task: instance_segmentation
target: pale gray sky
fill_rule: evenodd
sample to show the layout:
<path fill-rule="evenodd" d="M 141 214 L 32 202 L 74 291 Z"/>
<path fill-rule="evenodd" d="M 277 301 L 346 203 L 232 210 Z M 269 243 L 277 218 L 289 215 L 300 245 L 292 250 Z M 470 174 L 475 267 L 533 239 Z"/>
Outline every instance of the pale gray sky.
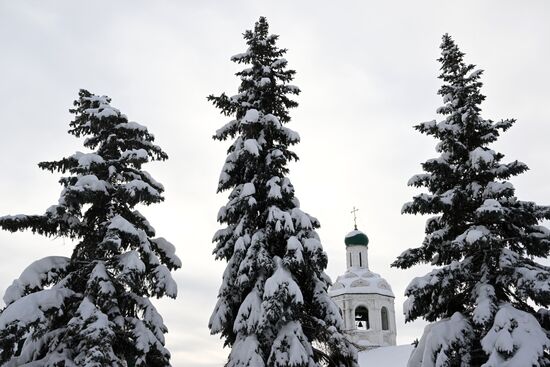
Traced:
<path fill-rule="evenodd" d="M 59 198 L 59 176 L 37 169 L 38 161 L 57 159 L 83 149 L 81 142 L 66 133 L 71 116 L 68 111 L 80 88 L 111 96 L 115 106 L 132 119 L 148 126 L 171 158 L 166 162 L 150 164 L 147 168 L 166 188 L 166 202 L 143 209 L 159 234 L 175 243 L 184 268 L 174 274 L 179 286 L 179 299 L 156 302 L 170 330 L 166 340 L 176 366 L 202 367 L 223 365 L 227 355 L 218 337 L 209 335 L 207 325 L 225 264 L 213 261 L 211 238 L 218 226 L 215 220 L 219 206 L 225 202 L 226 194 L 216 195 L 216 184 L 228 144 L 210 140 L 214 131 L 228 121 L 204 99 L 209 93 L 235 93 L 239 82 L 233 73 L 240 69 L 228 59 L 246 48 L 241 35 L 262 15 L 268 17 L 272 32 L 280 35 L 279 45 L 288 49 L 289 66 L 297 71 L 295 83 L 303 90 L 289 126 L 300 133 L 302 140 L 296 150 L 302 160 L 292 165 L 290 175 L 303 209 L 322 221 L 320 234 L 330 260 L 327 272 L 334 280 L 345 268 L 343 236 L 352 228 L 351 207 L 360 207 L 358 225 L 370 238 L 370 266 L 389 280 L 397 297 L 398 343 L 407 343 L 421 335 L 423 322 L 405 325 L 401 314 L 404 290 L 411 277 L 424 274 L 427 268 L 418 267 L 404 272 L 388 266 L 407 247 L 417 246 L 422 242 L 424 218 L 400 215 L 401 205 L 419 191 L 406 187 L 407 180 L 420 170 L 420 162 L 435 156 L 434 141 L 413 131 L 412 124 L 437 118 L 435 111 L 442 103 L 436 92 L 439 86 L 437 57 L 442 33 L 449 32 L 467 56 L 466 60 L 484 69 L 485 119 L 518 118 L 517 124 L 494 146 L 509 158 L 527 162 L 532 170 L 513 180 L 519 199 L 550 203 L 549 181 L 550 91 L 550 3 L 543 1 L 434 1 L 208 1 L 0 1 L 0 169 L 0 214 L 41 213 Z M 27 233 L 12 234 L 0 232 L 0 294 L 29 263 L 43 256 L 71 254 L 71 243 L 62 239 L 49 239 Z"/>

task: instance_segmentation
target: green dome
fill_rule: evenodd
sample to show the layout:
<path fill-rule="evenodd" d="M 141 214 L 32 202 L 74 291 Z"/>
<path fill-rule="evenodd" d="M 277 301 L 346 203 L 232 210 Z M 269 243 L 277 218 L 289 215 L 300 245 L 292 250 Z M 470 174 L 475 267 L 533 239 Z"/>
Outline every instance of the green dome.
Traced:
<path fill-rule="evenodd" d="M 346 235 L 345 238 L 345 242 L 346 246 L 368 246 L 369 240 L 367 236 L 362 232 L 356 229 Z"/>

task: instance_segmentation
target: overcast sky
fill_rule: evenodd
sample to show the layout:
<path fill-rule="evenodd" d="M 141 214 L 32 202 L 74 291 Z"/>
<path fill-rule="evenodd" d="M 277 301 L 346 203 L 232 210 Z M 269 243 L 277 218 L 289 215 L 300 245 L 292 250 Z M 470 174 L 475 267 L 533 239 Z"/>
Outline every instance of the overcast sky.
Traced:
<path fill-rule="evenodd" d="M 228 194 L 216 195 L 217 180 L 229 142 L 214 142 L 210 136 L 228 120 L 206 101 L 207 94 L 236 93 L 239 80 L 233 75 L 240 67 L 229 61 L 230 56 L 246 49 L 242 35 L 262 14 L 268 18 L 272 32 L 280 35 L 279 46 L 288 49 L 289 67 L 297 71 L 295 82 L 302 90 L 289 127 L 299 132 L 303 141 L 295 148 L 301 160 L 291 166 L 290 176 L 303 210 L 318 218 L 323 226 L 319 232 L 330 261 L 327 273 L 334 279 L 345 270 L 344 236 L 353 227 L 352 206 L 359 207 L 358 226 L 370 237 L 370 266 L 389 281 L 396 295 L 398 343 L 408 343 L 421 335 L 423 322 L 405 324 L 402 315 L 403 292 L 411 277 L 424 274 L 428 267 L 417 267 L 404 272 L 388 266 L 404 249 L 421 245 L 425 218 L 400 215 L 401 206 L 419 191 L 406 186 L 407 179 L 421 171 L 420 162 L 435 156 L 435 141 L 412 130 L 412 124 L 439 118 L 434 112 L 442 103 L 436 93 L 440 84 L 438 58 L 441 35 L 448 31 L 466 54 L 466 60 L 485 70 L 483 116 L 491 119 L 516 118 L 519 122 L 493 146 L 509 159 L 526 162 L 532 170 L 512 180 L 520 199 L 550 204 L 550 147 L 547 142 L 550 135 L 550 3 L 546 1 L 427 1 L 148 1 L 0 1 L 0 214 L 39 214 L 59 199 L 59 176 L 39 169 L 36 164 L 85 150 L 80 141 L 66 133 L 71 116 L 68 111 L 80 88 L 112 96 L 112 104 L 133 120 L 146 125 L 171 158 L 165 162 L 150 164 L 145 168 L 166 186 L 166 202 L 142 209 L 159 234 L 175 244 L 184 267 L 174 274 L 180 291 L 177 299 L 156 302 L 168 326 L 167 345 L 173 356 L 173 366 L 222 366 L 228 353 L 217 336 L 210 336 L 207 325 L 225 264 L 213 260 L 211 237 L 217 228 L 216 215 Z M 0 293 L 33 261 L 43 256 L 71 254 L 72 245 L 69 240 L 0 232 Z"/>

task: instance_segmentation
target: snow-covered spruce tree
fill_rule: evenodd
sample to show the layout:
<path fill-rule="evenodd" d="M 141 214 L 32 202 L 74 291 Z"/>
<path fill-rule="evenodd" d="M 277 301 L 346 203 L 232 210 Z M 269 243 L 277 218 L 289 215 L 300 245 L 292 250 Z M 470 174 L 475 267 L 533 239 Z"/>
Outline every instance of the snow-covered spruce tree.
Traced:
<path fill-rule="evenodd" d="M 426 222 L 426 236 L 421 246 L 403 252 L 392 265 L 405 269 L 420 263 L 429 263 L 438 267 L 426 275 L 412 280 L 405 292 L 408 298 L 404 305 L 407 322 L 421 317 L 433 323 L 427 327 L 409 362 L 409 367 L 430 366 L 452 366 L 521 367 L 550 365 L 548 333 L 536 319 L 545 312 L 534 312 L 533 304 L 547 308 L 550 303 L 550 268 L 536 262 L 536 257 L 547 257 L 550 252 L 550 231 L 539 223 L 550 216 L 550 208 L 519 200 L 515 197 L 514 188 L 508 179 L 527 170 L 527 166 L 520 162 L 502 163 L 503 154 L 491 150 L 488 145 L 496 141 L 500 134 L 512 126 L 514 120 L 491 121 L 482 118 L 480 106 L 485 97 L 480 93 L 482 71 L 463 61 L 463 54 L 448 35 L 443 35 L 440 79 L 445 82 L 438 93 L 443 97 L 444 105 L 436 111 L 445 117 L 440 122 L 430 121 L 416 125 L 416 129 L 439 140 L 436 150 L 442 154 L 421 164 L 426 173 L 414 176 L 409 182 L 409 186 L 426 187 L 429 192 L 414 197 L 413 201 L 404 205 L 403 212 L 414 214 L 437 214 Z"/>
<path fill-rule="evenodd" d="M 168 157 L 159 147 L 153 144 L 154 138 L 143 125 L 130 121 L 116 109 L 110 106 L 108 97 L 94 95 L 82 89 L 72 111 L 75 116 L 69 133 L 77 137 L 86 137 L 84 145 L 94 153 L 78 153 L 55 162 L 45 162 L 38 164 L 42 169 L 69 173 L 60 180 L 63 188 L 58 204 L 50 207 L 44 215 L 25 215 L 0 217 L 0 226 L 10 231 L 29 230 L 48 236 L 65 236 L 78 241 L 71 257 L 49 257 L 33 262 L 5 292 L 4 301 L 7 306 L 0 313 L 0 366 L 32 365 L 37 366 L 169 366 L 170 355 L 164 346 L 164 334 L 167 330 L 162 318 L 148 298 L 153 297 L 176 297 L 177 289 L 169 271 L 181 266 L 173 245 L 162 238 L 153 238 L 155 232 L 145 217 L 133 208 L 138 204 L 148 205 L 162 201 L 163 186 L 140 167 L 149 160 L 164 160 Z"/>
<path fill-rule="evenodd" d="M 287 96 L 300 93 L 297 87 L 288 84 L 293 78 L 295 71 L 286 69 L 287 61 L 282 57 L 287 50 L 276 47 L 277 36 L 268 34 L 268 22 L 262 16 L 256 24 L 253 31 L 246 31 L 244 35 L 248 48 L 247 52 L 232 57 L 232 61 L 250 66 L 237 74 L 241 80 L 239 93 L 231 98 L 226 95 L 207 97 L 227 116 L 233 116 L 233 120 L 216 132 L 213 139 L 222 140 L 234 138 L 219 180 L 218 192 L 230 190 L 229 202 L 219 210 L 218 221 L 226 226 L 215 234 L 215 256 L 228 262 L 218 297 L 218 301 L 209 324 L 212 333 L 221 333 L 226 345 L 232 348 L 226 367 L 292 366 L 296 367 L 328 365 L 341 367 L 356 365 L 355 350 L 348 343 L 340 331 L 343 324 L 337 307 L 327 295 L 330 280 L 324 272 L 327 264 L 327 258 L 315 229 L 319 227 L 319 222 L 301 210 L 290 181 L 287 177 L 289 160 L 297 160 L 297 155 L 288 148 L 299 141 L 299 134 L 284 126 L 290 119 L 288 109 L 298 105 Z"/>

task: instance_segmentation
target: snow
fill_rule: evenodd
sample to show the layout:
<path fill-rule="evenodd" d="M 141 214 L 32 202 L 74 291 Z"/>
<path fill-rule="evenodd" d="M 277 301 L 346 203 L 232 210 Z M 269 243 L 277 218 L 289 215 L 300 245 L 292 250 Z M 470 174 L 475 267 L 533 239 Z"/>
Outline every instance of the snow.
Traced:
<path fill-rule="evenodd" d="M 295 143 L 300 141 L 300 137 L 298 133 L 295 131 L 286 127 L 283 127 L 282 129 L 284 133 L 290 142 Z"/>
<path fill-rule="evenodd" d="M 350 238 L 356 235 L 362 234 L 363 235 L 365 234 L 361 231 L 358 230 L 354 230 L 350 232 L 344 237 L 346 238 Z"/>
<path fill-rule="evenodd" d="M 415 296 L 411 294 L 412 295 L 409 295 L 403 303 L 403 313 L 407 319 L 409 316 L 413 311 L 413 309 L 415 305 Z"/>
<path fill-rule="evenodd" d="M 474 244 L 476 242 L 486 236 L 490 234 L 490 232 L 485 226 L 479 225 L 481 226 L 473 226 L 469 228 L 462 234 L 455 238 L 454 242 L 459 243 L 466 243 L 470 245 Z"/>
<path fill-rule="evenodd" d="M 89 97 L 84 97 L 81 99 L 93 102 L 91 103 L 98 102 L 100 107 L 96 108 L 89 108 L 84 111 L 87 114 L 96 117 L 100 119 L 105 117 L 116 116 L 120 116 L 120 111 L 117 109 L 110 106 L 109 102 L 109 98 L 106 96 L 101 96 L 93 95 Z"/>
<path fill-rule="evenodd" d="M 222 127 L 220 129 L 216 130 L 215 137 L 219 139 L 221 139 L 225 133 L 231 130 L 237 126 L 238 124 L 238 120 L 232 120 L 226 124 Z M 232 97 L 230 98 L 234 98 L 236 97 Z"/>
<path fill-rule="evenodd" d="M 470 73 L 466 78 L 469 79 L 476 78 L 480 76 L 483 72 L 483 70 L 481 69 L 477 69 Z"/>
<path fill-rule="evenodd" d="M 293 302 L 299 304 L 303 303 L 303 297 L 300 288 L 292 277 L 291 273 L 286 269 L 282 263 L 281 259 L 278 257 L 274 257 L 275 261 L 277 265 L 277 269 L 272 276 L 267 279 L 265 283 L 263 297 L 265 301 L 265 299 L 273 297 L 284 289 L 288 292 L 289 295 L 293 296 Z"/>
<path fill-rule="evenodd" d="M 378 274 L 373 272 L 366 268 L 352 267 L 342 275 L 338 277 L 329 291 L 330 297 L 333 297 L 348 293 L 367 293 L 378 294 L 390 297 L 394 297 L 391 287 L 387 281 Z M 307 240 L 305 244 L 307 249 L 310 244 Z"/>
<path fill-rule="evenodd" d="M 212 313 L 208 323 L 211 333 L 218 333 L 223 330 L 224 323 L 228 321 L 227 319 L 227 315 L 229 307 L 228 303 L 226 298 L 221 298 L 223 297 L 218 296 L 218 301 L 217 299 L 216 305 Z M 220 292 L 223 288 L 224 284 L 223 283 L 221 288 L 220 286 Z M 227 274 L 227 270 L 224 274 L 224 278 Z"/>
<path fill-rule="evenodd" d="M 145 354 L 140 357 L 136 362 L 136 365 L 145 365 L 146 360 L 140 360 L 141 358 L 145 358 L 147 353 L 150 351 L 151 347 L 156 347 L 160 352 L 167 351 L 148 327 L 139 319 L 133 318 L 131 321 L 134 327 L 132 331 L 134 338 L 135 347 L 139 350 L 144 352 Z"/>
<path fill-rule="evenodd" d="M 234 248 L 234 252 L 243 251 L 245 251 L 247 248 L 247 244 L 249 243 L 246 239 L 247 234 L 246 236 L 239 237 L 235 243 Z"/>
<path fill-rule="evenodd" d="M 4 220 L 19 221 L 25 220 L 29 217 L 26 215 L 22 214 L 19 214 L 15 215 L 8 215 L 0 217 L 0 219 Z"/>
<path fill-rule="evenodd" d="M 318 251 L 318 250 L 322 250 L 322 245 L 320 241 L 318 239 L 314 238 L 309 238 L 304 241 L 304 246 L 306 250 L 312 253 L 314 253 Z"/>
<path fill-rule="evenodd" d="M 261 305 L 262 301 L 260 295 L 257 290 L 257 288 L 253 288 L 248 294 L 245 299 L 242 303 L 237 314 L 233 327 L 234 332 L 236 333 L 242 330 L 249 333 L 253 332 L 256 328 L 260 320 L 261 312 Z"/>
<path fill-rule="evenodd" d="M 286 85 L 286 89 L 290 92 L 297 94 L 301 91 L 298 86 L 292 85 Z"/>
<path fill-rule="evenodd" d="M 431 120 L 429 121 L 423 122 L 418 125 L 422 127 L 422 128 L 426 130 L 431 129 L 435 127 L 437 123 L 436 120 Z"/>
<path fill-rule="evenodd" d="M 28 295 L 17 300 L 10 305 L 0 313 L 0 330 L 5 329 L 8 324 L 15 322 L 20 325 L 26 325 L 37 321 L 41 322 L 46 320 L 44 312 L 53 309 L 61 308 L 66 298 L 72 296 L 73 292 L 66 288 L 54 288 L 39 291 Z"/>
<path fill-rule="evenodd" d="M 495 157 L 494 158 L 495 153 L 494 151 L 489 149 L 485 149 L 481 147 L 478 147 L 469 153 L 470 162 L 474 168 L 480 168 L 480 163 L 482 162 L 488 165 L 492 163 L 494 161 Z"/>
<path fill-rule="evenodd" d="M 169 269 L 164 265 L 160 265 L 155 268 L 154 273 L 155 277 L 158 281 L 155 285 L 155 291 L 158 293 L 164 293 L 171 298 L 175 298 L 177 295 L 177 285 L 173 278 Z"/>
<path fill-rule="evenodd" d="M 26 288 L 34 289 L 37 288 L 42 288 L 43 284 L 52 281 L 52 278 L 60 271 L 64 270 L 70 262 L 70 258 L 59 256 L 49 256 L 33 262 L 22 272 L 18 279 L 14 280 L 11 286 L 8 287 L 4 295 L 3 299 L 6 305 L 10 304 L 23 296 Z"/>
<path fill-rule="evenodd" d="M 109 178 L 113 177 L 117 172 L 117 170 L 115 166 L 111 165 L 108 168 Z"/>
<path fill-rule="evenodd" d="M 409 179 L 407 183 L 408 186 L 413 186 L 418 185 L 427 180 L 432 176 L 429 174 L 416 174 Z"/>
<path fill-rule="evenodd" d="M 446 121 L 448 120 L 444 120 L 437 123 L 437 127 L 440 132 L 450 132 L 454 134 L 458 134 L 460 132 L 461 128 L 461 127 L 452 122 Z M 443 109 L 445 108 L 444 106 Z"/>
<path fill-rule="evenodd" d="M 147 183 L 141 180 L 137 179 L 135 179 L 123 185 L 123 186 L 128 193 L 133 197 L 139 192 L 142 191 L 147 191 L 150 195 L 155 196 L 161 195 L 159 193 L 159 192 L 150 185 Z"/>
<path fill-rule="evenodd" d="M 132 250 L 120 255 L 119 258 L 119 263 L 123 268 L 122 272 L 125 274 L 131 274 L 134 272 L 142 273 L 146 271 L 146 266 L 140 258 L 139 252 Z"/>
<path fill-rule="evenodd" d="M 277 116 L 270 114 L 266 114 L 268 115 L 264 115 L 264 120 L 267 122 L 272 124 L 276 127 L 281 127 L 281 124 Z M 276 150 L 278 150 L 277 148 Z"/>
<path fill-rule="evenodd" d="M 298 238 L 294 236 L 291 236 L 287 241 L 287 250 L 291 250 L 293 251 L 302 249 L 302 245 Z"/>
<path fill-rule="evenodd" d="M 531 226 L 531 230 L 535 231 L 530 234 L 532 237 L 541 238 L 546 238 L 550 237 L 550 229 L 547 228 L 547 227 L 540 225 L 533 225 L 535 226 Z"/>
<path fill-rule="evenodd" d="M 240 198 L 244 198 L 248 196 L 250 196 L 256 193 L 255 187 L 254 184 L 249 182 L 244 184 L 240 193 Z"/>
<path fill-rule="evenodd" d="M 101 119 L 101 118 L 113 116 L 118 116 L 119 112 L 118 110 L 109 106 L 105 107 L 99 108 L 92 109 L 94 108 L 86 109 L 84 112 L 88 114 L 96 117 Z"/>
<path fill-rule="evenodd" d="M 272 81 L 268 78 L 265 77 L 261 78 L 259 82 L 257 84 L 259 87 L 263 87 L 270 84 L 271 82 Z"/>
<path fill-rule="evenodd" d="M 279 231 L 283 229 L 290 232 L 294 232 L 294 226 L 291 215 L 287 212 L 282 210 L 275 206 L 271 206 L 269 209 L 267 222 L 275 222 L 276 226 L 275 227 L 276 231 Z"/>
<path fill-rule="evenodd" d="M 218 180 L 220 186 L 228 182 L 231 177 L 228 172 L 230 172 L 233 168 L 233 163 L 229 162 L 227 162 L 223 167 Z"/>
<path fill-rule="evenodd" d="M 486 199 L 482 205 L 475 211 L 479 213 L 483 213 L 494 212 L 492 213 L 499 212 L 503 212 L 504 210 L 501 205 L 497 200 L 493 199 Z"/>
<path fill-rule="evenodd" d="M 94 339 L 103 338 L 114 334 L 110 327 L 110 323 L 107 316 L 102 312 L 92 303 L 88 297 L 85 297 L 79 305 L 77 312 L 82 320 L 78 320 L 77 318 L 73 318 L 68 325 L 84 322 L 86 326 L 83 332 L 86 336 Z M 85 358 L 91 356 L 82 356 Z M 89 322 L 90 320 L 94 321 Z"/>
<path fill-rule="evenodd" d="M 153 332 L 157 339 L 163 343 L 165 342 L 164 332 L 166 332 L 166 327 L 163 320 L 162 316 L 158 312 L 152 303 L 149 298 L 134 295 L 133 298 L 136 303 L 137 307 L 143 311 L 143 321 L 151 327 Z"/>
<path fill-rule="evenodd" d="M 476 286 L 475 290 L 475 294 L 477 294 L 476 300 L 476 304 L 475 308 L 473 312 L 473 321 L 480 325 L 484 325 L 490 320 L 494 313 L 494 307 L 495 291 L 493 286 L 489 284 L 481 283 Z"/>
<path fill-rule="evenodd" d="M 97 261 L 96 265 L 90 274 L 87 284 L 89 288 L 94 282 L 98 282 L 102 293 L 107 295 L 111 295 L 117 293 L 111 281 L 106 269 L 104 261 Z"/>
<path fill-rule="evenodd" d="M 471 333 L 471 327 L 465 317 L 457 311 L 451 318 L 438 321 L 426 326 L 417 347 L 413 350 L 408 363 L 409 367 L 442 367 L 448 365 L 448 357 L 446 352 L 463 344 L 465 340 L 465 335 Z"/>
<path fill-rule="evenodd" d="M 302 211 L 299 207 L 294 207 L 291 212 L 291 216 L 295 223 L 302 229 L 313 229 L 312 220 L 317 221 L 317 220 L 313 218 L 306 213 Z"/>
<path fill-rule="evenodd" d="M 284 66 L 287 62 L 288 61 L 284 58 L 280 58 L 276 60 L 271 64 L 271 68 L 273 68 L 284 67 Z"/>
<path fill-rule="evenodd" d="M 441 194 L 439 198 L 441 202 L 442 203 L 446 205 L 452 205 L 452 202 L 455 195 L 455 190 L 453 189 L 451 189 Z"/>
<path fill-rule="evenodd" d="M 450 158 L 450 154 L 447 152 L 443 152 L 438 158 L 434 158 L 430 159 L 427 160 L 426 163 L 431 164 L 435 163 L 440 164 L 448 164 L 448 162 Z"/>
<path fill-rule="evenodd" d="M 175 246 L 164 238 L 160 237 L 158 238 L 150 240 L 156 245 L 160 252 L 162 252 L 175 266 L 180 267 L 182 266 L 182 263 L 178 256 L 175 253 Z"/>
<path fill-rule="evenodd" d="M 92 163 L 99 164 L 104 162 L 104 160 L 101 156 L 94 153 L 86 153 L 78 152 L 78 151 L 70 157 L 78 161 L 79 166 L 83 168 L 88 168 L 90 167 Z"/>
<path fill-rule="evenodd" d="M 283 154 L 281 150 L 277 149 L 273 149 L 272 151 L 267 154 L 266 158 L 266 162 L 269 166 L 274 161 L 272 160 L 282 156 L 283 156 Z"/>
<path fill-rule="evenodd" d="M 513 268 L 514 276 L 516 279 L 516 285 L 523 290 L 532 290 L 535 292 L 542 292 L 548 294 L 550 291 L 550 282 L 548 268 L 535 263 L 531 264 L 517 261 L 519 256 L 517 253 L 511 255 L 512 251 L 508 250 L 510 254 L 509 256 L 515 256 L 515 263 L 513 263 Z M 502 252 L 504 253 L 504 248 Z"/>
<path fill-rule="evenodd" d="M 244 149 L 253 155 L 258 156 L 260 147 L 257 140 L 255 139 L 248 139 L 244 141 Z"/>
<path fill-rule="evenodd" d="M 413 349 L 413 345 L 400 345 L 396 346 L 391 346 L 375 348 L 367 351 L 362 351 L 358 353 L 358 362 L 360 367 L 375 367 L 379 366 L 398 367 L 405 367 Z"/>
<path fill-rule="evenodd" d="M 474 244 L 476 242 L 484 236 L 484 232 L 480 230 L 476 229 L 472 229 L 470 230 L 469 230 L 466 236 L 466 242 L 470 244 Z"/>
<path fill-rule="evenodd" d="M 258 110 L 254 109 L 249 109 L 246 113 L 243 119 L 242 118 L 242 123 L 254 123 L 258 121 L 259 119 L 259 114 Z"/>
<path fill-rule="evenodd" d="M 237 61 L 245 58 L 249 56 L 250 56 L 251 52 L 252 51 L 248 50 L 246 52 L 233 55 L 230 59 L 232 61 Z"/>
<path fill-rule="evenodd" d="M 77 181 L 74 186 L 70 187 L 74 190 L 79 191 L 89 190 L 94 191 L 100 191 L 107 192 L 107 184 L 104 180 L 100 180 L 94 175 L 84 175 L 78 177 Z"/>
<path fill-rule="evenodd" d="M 294 191 L 293 187 L 290 181 L 287 177 L 284 177 L 281 186 L 283 192 L 288 193 L 293 193 Z M 295 196 L 294 199 L 294 200 L 298 200 Z M 299 206 L 299 202 L 298 204 L 294 204 L 297 206 Z M 282 156 L 282 153 L 281 154 Z"/>
<path fill-rule="evenodd" d="M 280 178 L 278 177 L 273 177 L 267 182 L 267 186 L 270 188 L 268 194 L 268 198 L 275 198 L 279 199 L 282 198 L 281 189 L 281 188 L 278 183 L 280 182 Z"/>
<path fill-rule="evenodd" d="M 241 367 L 245 366 L 264 367 L 265 365 L 263 360 L 259 353 L 260 347 L 256 335 L 253 334 L 244 336 L 239 334 L 231 350 L 229 360 L 225 367 Z"/>
<path fill-rule="evenodd" d="M 550 348 L 550 341 L 535 318 L 530 314 L 514 308 L 512 305 L 506 303 L 501 305 L 499 310 L 495 316 L 493 326 L 481 342 L 484 351 L 490 355 L 489 360 L 481 367 L 515 367 L 538 366 L 539 358 L 542 357 L 545 348 Z"/>
<path fill-rule="evenodd" d="M 271 353 L 268 360 L 268 366 L 315 366 L 316 364 L 313 360 L 313 351 L 309 342 L 303 333 L 303 331 L 300 323 L 295 321 L 290 321 L 280 328 L 271 348 Z"/>
<path fill-rule="evenodd" d="M 146 126 L 145 126 L 133 121 L 129 121 L 131 122 L 123 123 L 119 124 L 114 127 L 118 128 L 132 130 L 147 131 L 147 130 Z"/>
<path fill-rule="evenodd" d="M 110 221 L 111 223 L 109 224 L 108 229 L 115 229 L 121 232 L 124 232 L 135 236 L 139 236 L 139 234 L 137 230 L 134 225 L 121 216 L 119 215 L 115 215 Z"/>
<path fill-rule="evenodd" d="M 148 159 L 148 155 L 146 150 L 144 149 L 133 149 L 131 150 L 127 150 L 121 153 L 121 159 L 132 160 L 142 160 L 147 161 Z"/>
<path fill-rule="evenodd" d="M 483 193 L 484 197 L 493 197 L 502 195 L 505 191 L 510 190 L 514 190 L 514 189 L 513 185 L 509 182 L 489 182 L 486 187 Z"/>
<path fill-rule="evenodd" d="M 164 186 L 159 182 L 154 179 L 149 172 L 142 170 L 141 173 L 152 185 L 161 190 L 164 190 Z"/>

